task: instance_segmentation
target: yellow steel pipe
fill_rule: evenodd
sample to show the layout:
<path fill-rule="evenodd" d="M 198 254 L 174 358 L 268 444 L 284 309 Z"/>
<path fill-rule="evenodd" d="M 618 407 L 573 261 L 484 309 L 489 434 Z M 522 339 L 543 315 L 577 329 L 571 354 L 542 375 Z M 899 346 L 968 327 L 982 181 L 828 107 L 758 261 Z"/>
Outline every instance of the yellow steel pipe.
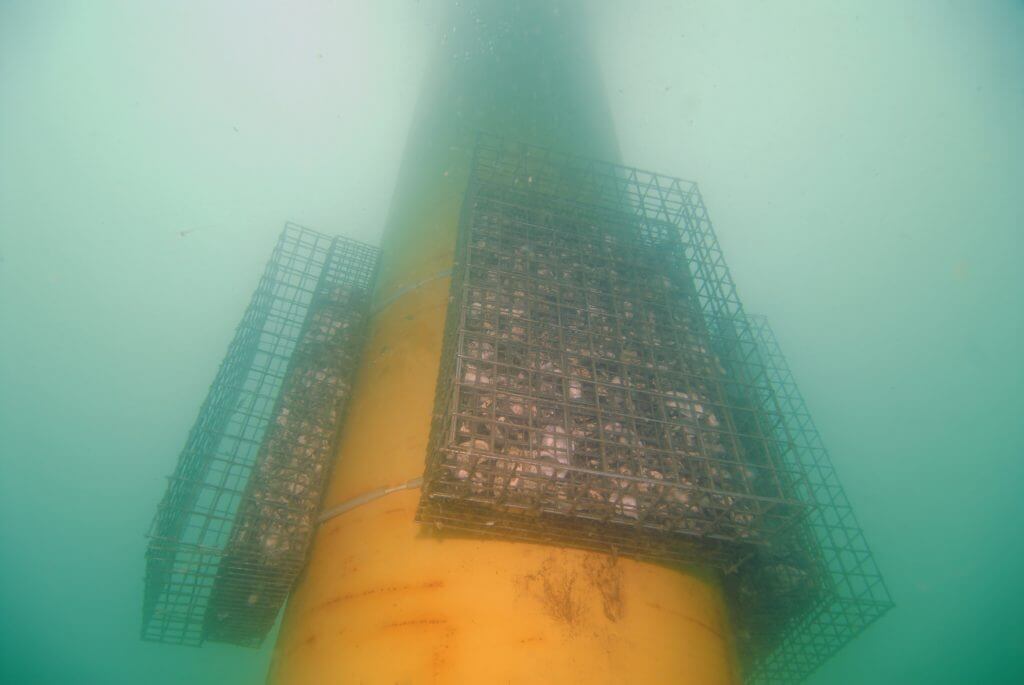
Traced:
<path fill-rule="evenodd" d="M 419 489 L 391 493 L 325 521 L 315 539 L 309 565 L 293 594 L 274 655 L 270 681 L 280 685 L 308 685 L 328 683 L 651 682 L 710 685 L 736 683 L 723 602 L 718 584 L 701 574 L 584 551 L 531 544 L 424 535 L 414 518 Z M 436 275 L 451 266 L 462 191 L 466 182 L 467 154 L 458 148 L 432 184 L 434 190 L 409 206 L 406 231 L 394 231 L 383 248 L 382 281 L 376 301 L 386 303 L 375 318 L 357 379 L 325 507 L 330 507 L 381 487 L 399 484 L 422 475 L 451 278 Z"/>
<path fill-rule="evenodd" d="M 711 575 L 568 548 L 424 533 L 414 519 L 420 491 L 416 488 L 396 491 L 361 503 L 326 521 L 316 533 L 307 567 L 291 595 L 268 677 L 273 685 L 318 685 L 342 683 L 675 683 L 681 685 L 730 685 L 738 681 L 721 589 Z M 455 120 L 511 136 L 595 154 L 610 154 L 615 142 L 597 141 L 604 123 L 594 114 L 586 128 L 572 122 L 587 100 L 576 95 L 568 104 L 556 84 L 542 97 L 530 90 L 531 73 L 519 84 L 488 78 L 486 68 L 431 81 L 404 164 L 382 249 L 381 272 L 363 362 L 356 378 L 324 507 L 329 509 L 372 492 L 417 478 L 423 473 L 439 364 L 458 221 L 469 172 L 471 139 L 456 132 Z"/>

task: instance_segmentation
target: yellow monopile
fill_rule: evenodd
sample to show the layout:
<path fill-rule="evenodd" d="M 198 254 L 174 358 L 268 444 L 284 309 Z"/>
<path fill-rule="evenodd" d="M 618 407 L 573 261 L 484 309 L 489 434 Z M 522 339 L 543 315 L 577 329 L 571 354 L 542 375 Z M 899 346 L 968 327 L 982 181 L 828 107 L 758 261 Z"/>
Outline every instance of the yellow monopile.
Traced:
<path fill-rule="evenodd" d="M 324 522 L 314 540 L 309 562 L 290 599 L 269 675 L 273 685 L 321 685 L 329 683 L 520 683 L 528 682 L 655 683 L 730 685 L 738 682 L 722 591 L 710 574 L 568 548 L 425 533 L 414 519 L 420 490 L 413 486 L 361 502 Z M 614 143 L 593 138 L 605 113 L 602 97 L 580 86 L 580 73 L 569 59 L 560 62 L 573 87 L 559 88 L 558 73 L 548 72 L 537 87 L 532 73 L 548 44 L 565 51 L 565 11 L 554 19 L 538 5 L 536 21 L 520 33 L 503 21 L 499 56 L 528 41 L 539 43 L 497 81 L 487 69 L 494 54 L 440 66 L 422 99 L 382 246 L 381 270 L 367 342 L 342 431 L 338 458 L 324 505 L 326 510 L 379 489 L 404 484 L 422 475 L 432 415 L 458 223 L 469 171 L 472 136 L 461 132 L 470 127 L 591 154 L 614 155 Z M 590 101 L 599 111 L 586 126 L 573 126 L 568 114 L 585 109 Z"/>

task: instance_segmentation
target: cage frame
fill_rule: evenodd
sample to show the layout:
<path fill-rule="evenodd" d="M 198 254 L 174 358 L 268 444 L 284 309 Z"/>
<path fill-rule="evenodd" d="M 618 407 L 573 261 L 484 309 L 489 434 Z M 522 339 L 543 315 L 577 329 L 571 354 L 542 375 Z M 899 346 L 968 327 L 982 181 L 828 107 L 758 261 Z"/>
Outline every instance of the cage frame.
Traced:
<path fill-rule="evenodd" d="M 691 291 L 692 321 L 704 326 L 711 321 L 730 320 L 730 335 L 708 329 L 705 338 L 716 354 L 725 349 L 736 357 L 728 377 L 716 377 L 718 391 L 712 405 L 740 392 L 745 396 L 754 429 L 743 435 L 734 427 L 708 432 L 762 442 L 769 474 L 778 481 L 783 470 L 801 465 L 777 461 L 767 429 L 757 412 L 757 396 L 767 392 L 767 379 L 748 375 L 758 367 L 746 363 L 756 352 L 754 339 L 695 183 L 614 164 L 570 155 L 481 133 L 477 139 L 460 221 L 450 301 L 423 492 L 418 513 L 418 520 L 478 534 L 574 544 L 667 561 L 709 561 L 723 568 L 734 568 L 752 553 L 748 545 L 715 529 L 696 535 L 677 529 L 670 545 L 663 531 L 642 530 L 619 517 L 610 528 L 608 517 L 584 525 L 579 519 L 566 521 L 550 508 L 532 512 L 515 523 L 490 509 L 451 497 L 443 506 L 438 505 L 440 472 L 445 462 L 439 455 L 450 449 L 455 431 L 449 408 L 458 401 L 458 381 L 445 385 L 452 378 L 461 378 L 466 368 L 466 288 L 477 286 L 468 275 L 475 266 L 471 257 L 474 216 L 482 195 L 495 187 L 529 196 L 533 202 L 539 195 L 555 211 L 595 208 L 633 224 L 632 228 L 673 244 Z M 702 496 L 736 501 L 741 495 L 752 501 L 798 509 L 782 526 L 794 526 L 803 514 L 801 496 L 774 499 L 749 492 L 739 493 L 713 487 L 691 490 Z M 804 473 L 786 474 L 785 494 L 806 489 Z M 636 489 L 665 488 L 652 480 L 631 474 L 616 476 L 617 481 L 637 481 Z M 562 462 L 558 470 L 579 473 L 587 470 Z M 505 457 L 506 461 L 527 464 L 529 460 Z M 717 466 L 732 462 L 718 459 Z M 749 461 L 741 466 L 755 468 Z"/>
<path fill-rule="evenodd" d="M 786 361 L 765 318 L 749 315 L 742 305 L 696 184 L 610 163 L 572 156 L 482 133 L 478 137 L 461 215 L 423 490 L 416 519 L 440 535 L 454 534 L 570 546 L 671 564 L 696 562 L 719 570 L 738 637 L 737 645 L 746 681 L 758 685 L 780 685 L 804 679 L 894 605 Z M 557 201 L 573 202 L 573 180 L 555 175 L 545 180 L 545 163 L 556 157 L 578 177 L 592 176 L 598 191 L 592 194 L 612 204 L 646 210 L 645 202 L 652 196 L 658 200 L 651 224 L 677 227 L 683 237 L 685 262 L 702 319 L 715 350 L 721 352 L 730 391 L 738 394 L 756 428 L 771 435 L 776 458 L 800 478 L 793 490 L 805 507 L 790 527 L 778 530 L 766 546 L 711 539 L 696 542 L 599 521 L 569 525 L 546 512 L 502 521 L 491 507 L 449 500 L 440 508 L 432 498 L 445 444 L 453 439 L 453 390 L 465 373 L 466 322 L 465 285 L 471 262 L 467 257 L 472 221 L 481 185 L 489 181 L 538 184 Z M 793 589 L 780 589 L 779 577 L 788 567 L 801 573 Z M 760 599 L 752 605 L 744 595 L 753 586 Z M 750 629 L 761 634 L 757 641 L 742 638 Z"/>
<path fill-rule="evenodd" d="M 271 423 L 281 409 L 281 392 L 293 370 L 296 349 L 302 346 L 314 303 L 326 288 L 342 283 L 362 291 L 360 302 L 352 304 L 350 313 L 361 328 L 348 341 L 356 357 L 361 351 L 379 260 L 379 249 L 341 236 L 330 236 L 288 221 L 283 228 L 179 456 L 148 533 L 141 634 L 143 640 L 197 646 L 210 639 L 254 647 L 262 642 L 304 561 L 312 523 L 288 560 L 271 574 L 258 572 L 251 562 L 244 582 L 258 584 L 273 576 L 272 608 L 251 616 L 249 624 L 231 634 L 211 637 L 211 599 L 224 584 L 221 577 L 236 519 L 254 493 L 252 473 L 259 467 Z M 340 420 L 322 428 L 334 437 Z M 322 491 L 327 473 L 321 473 L 315 486 Z M 307 496 L 318 508 L 320 495 L 311 491 Z M 356 362 L 345 373 L 353 373 Z"/>
<path fill-rule="evenodd" d="M 776 336 L 766 317 L 752 314 L 749 318 L 758 348 L 757 364 L 761 365 L 770 381 L 778 430 L 784 434 L 791 447 L 787 458 L 803 462 L 808 475 L 813 508 L 792 542 L 812 557 L 813 568 L 819 577 L 820 591 L 811 605 L 802 607 L 787 606 L 784 600 L 773 609 L 768 628 L 774 635 L 770 649 L 761 651 L 740 649 L 745 662 L 746 680 L 751 685 L 785 685 L 802 681 L 896 605 L 894 601 L 823 441 Z M 730 598 L 735 623 L 742 625 L 759 618 L 742 609 L 734 591 Z M 740 578 L 761 562 L 752 558 L 732 579 Z"/>

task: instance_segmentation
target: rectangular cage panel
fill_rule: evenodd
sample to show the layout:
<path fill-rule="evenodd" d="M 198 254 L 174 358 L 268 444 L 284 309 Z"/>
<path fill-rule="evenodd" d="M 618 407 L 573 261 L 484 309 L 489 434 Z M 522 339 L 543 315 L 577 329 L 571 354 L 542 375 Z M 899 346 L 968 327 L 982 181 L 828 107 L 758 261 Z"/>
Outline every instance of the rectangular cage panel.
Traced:
<path fill-rule="evenodd" d="M 801 464 L 809 479 L 810 512 L 803 524 L 769 550 L 762 550 L 727 578 L 748 682 L 759 685 L 784 685 L 800 682 L 893 606 L 892 600 L 790 370 L 771 329 L 764 317 L 751 317 L 758 353 L 752 364 L 759 366 L 770 382 L 771 394 L 765 397 L 764 413 L 770 417 L 780 442 L 786 446 L 785 460 Z"/>
<path fill-rule="evenodd" d="M 335 444 L 335 434 L 360 353 L 377 261 L 376 248 L 287 224 L 281 236 L 197 418 L 154 521 L 148 550 L 142 632 L 143 639 L 197 645 L 207 640 L 257 646 L 272 625 L 291 584 L 301 568 Z"/>
<path fill-rule="evenodd" d="M 483 136 L 477 146 L 461 224 L 420 519 L 478 533 L 591 547 L 662 559 L 698 559 L 731 567 L 795 526 L 805 514 L 806 477 L 799 463 L 782 459 L 784 451 L 760 407 L 768 379 L 750 372 L 753 339 L 694 184 Z M 730 326 L 709 325 L 728 318 Z"/>

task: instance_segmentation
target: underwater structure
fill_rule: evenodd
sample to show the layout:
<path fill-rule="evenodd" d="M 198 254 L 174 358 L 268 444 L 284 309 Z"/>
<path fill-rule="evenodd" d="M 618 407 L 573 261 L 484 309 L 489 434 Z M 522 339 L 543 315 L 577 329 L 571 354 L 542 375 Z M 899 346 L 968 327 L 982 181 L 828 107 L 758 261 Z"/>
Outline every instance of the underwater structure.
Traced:
<path fill-rule="evenodd" d="M 147 553 L 142 637 L 194 646 L 210 641 L 261 645 L 287 601 L 268 680 L 283 685 L 329 682 L 566 682 L 797 683 L 889 609 L 892 601 L 768 322 L 745 312 L 695 183 L 623 166 L 578 4 L 525 1 L 458 8 L 423 89 L 380 248 L 287 224 L 195 423 L 154 521 Z"/>

